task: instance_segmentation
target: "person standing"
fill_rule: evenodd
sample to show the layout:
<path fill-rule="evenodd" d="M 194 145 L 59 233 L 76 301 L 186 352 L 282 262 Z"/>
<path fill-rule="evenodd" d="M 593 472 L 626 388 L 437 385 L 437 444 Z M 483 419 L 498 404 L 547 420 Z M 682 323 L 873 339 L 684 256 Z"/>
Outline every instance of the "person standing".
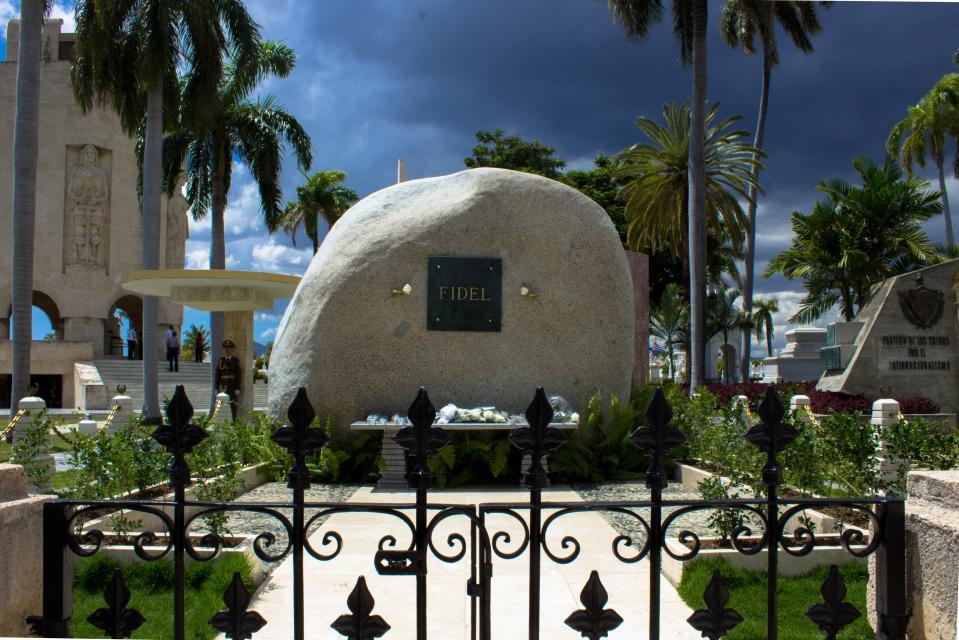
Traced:
<path fill-rule="evenodd" d="M 167 358 L 170 372 L 178 371 L 179 343 L 176 332 L 174 331 L 172 326 L 170 326 L 166 336 L 166 346 Z"/>
<path fill-rule="evenodd" d="M 224 355 L 219 358 L 216 370 L 216 385 L 217 389 L 224 392 L 229 396 L 232 419 L 236 419 L 238 404 L 238 397 L 241 392 L 241 367 L 238 359 L 233 355 L 235 346 L 232 340 L 227 339 L 222 344 Z"/>
<path fill-rule="evenodd" d="M 136 359 L 137 348 L 138 344 L 138 336 L 131 322 L 127 335 L 128 360 L 132 360 Z"/>
<path fill-rule="evenodd" d="M 203 361 L 205 345 L 203 336 L 201 332 L 197 333 L 195 337 L 194 350 L 194 358 L 196 363 L 202 363 Z"/>

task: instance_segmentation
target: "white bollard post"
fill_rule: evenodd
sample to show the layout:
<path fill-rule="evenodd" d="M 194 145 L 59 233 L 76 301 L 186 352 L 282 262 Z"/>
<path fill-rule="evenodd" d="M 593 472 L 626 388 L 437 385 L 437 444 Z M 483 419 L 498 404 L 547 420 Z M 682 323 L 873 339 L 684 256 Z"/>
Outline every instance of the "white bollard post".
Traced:
<path fill-rule="evenodd" d="M 18 435 L 21 431 L 22 426 L 29 423 L 32 418 L 32 414 L 46 409 L 46 403 L 42 398 L 34 396 L 29 396 L 21 399 L 19 403 L 19 409 L 26 412 L 15 428 L 13 434 L 14 442 L 18 439 Z"/>
<path fill-rule="evenodd" d="M 88 435 L 96 435 L 98 428 L 97 422 L 88 415 L 84 420 L 79 421 L 77 429 L 81 433 Z"/>
<path fill-rule="evenodd" d="M 216 395 L 216 403 L 219 407 L 214 422 L 217 426 L 222 426 L 229 425 L 232 420 L 232 414 L 230 404 L 230 399 L 229 395 L 222 391 Z"/>
<path fill-rule="evenodd" d="M 115 406 L 116 410 L 108 427 L 108 431 L 111 436 L 121 429 L 127 427 L 130 418 L 132 414 L 132 401 L 131 397 L 122 392 L 112 398 L 110 405 L 112 410 Z"/>
<path fill-rule="evenodd" d="M 800 421 L 805 424 L 812 424 L 811 405 L 811 399 L 807 396 L 802 394 L 798 394 L 791 397 L 789 409 L 791 413 L 797 415 Z"/>
<path fill-rule="evenodd" d="M 733 408 L 739 410 L 742 420 L 747 423 L 750 422 L 750 417 L 748 397 L 744 395 L 733 396 L 732 403 Z"/>
<path fill-rule="evenodd" d="M 893 458 L 886 450 L 883 429 L 897 424 L 901 415 L 899 403 L 893 399 L 877 399 L 872 406 L 871 423 L 879 428 L 879 444 L 877 454 L 878 463 L 877 468 L 881 482 L 891 482 L 897 479 L 900 466 L 908 463 L 908 461 L 899 461 Z"/>

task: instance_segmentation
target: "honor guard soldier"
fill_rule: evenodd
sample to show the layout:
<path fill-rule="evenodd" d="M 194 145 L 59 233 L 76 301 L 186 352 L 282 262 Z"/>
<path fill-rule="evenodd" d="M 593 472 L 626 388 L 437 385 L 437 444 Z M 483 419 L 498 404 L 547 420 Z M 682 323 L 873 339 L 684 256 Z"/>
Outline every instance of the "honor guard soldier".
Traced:
<path fill-rule="evenodd" d="M 227 339 L 222 344 L 224 355 L 219 358 L 216 371 L 216 388 L 224 391 L 230 397 L 230 407 L 232 418 L 236 419 L 238 404 L 238 397 L 241 392 L 241 367 L 238 359 L 233 354 L 235 346 L 232 340 Z"/>

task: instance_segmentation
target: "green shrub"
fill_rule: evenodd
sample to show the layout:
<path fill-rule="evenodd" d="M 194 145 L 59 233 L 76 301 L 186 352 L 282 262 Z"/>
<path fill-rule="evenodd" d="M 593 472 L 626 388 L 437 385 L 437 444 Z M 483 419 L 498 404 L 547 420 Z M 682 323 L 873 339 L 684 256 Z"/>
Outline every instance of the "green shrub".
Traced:
<path fill-rule="evenodd" d="M 474 483 L 486 483 L 499 481 L 507 477 L 514 479 L 519 475 L 521 454 L 509 441 L 505 432 L 489 432 L 494 438 L 487 440 L 466 432 L 452 432 L 452 442 L 443 447 L 427 462 L 436 480 L 436 485 L 441 487 L 458 486 Z"/>
<path fill-rule="evenodd" d="M 361 483 L 377 480 L 382 470 L 383 464 L 380 452 L 383 431 L 362 431 L 350 440 L 346 441 L 340 436 L 332 419 L 328 419 L 324 422 L 317 418 L 313 426 L 324 429 L 329 439 L 327 444 L 320 450 L 313 453 L 307 460 L 312 479 L 319 482 L 350 482 Z M 285 472 L 289 471 L 293 462 L 292 457 L 288 457 Z"/>
<path fill-rule="evenodd" d="M 887 451 L 893 460 L 898 463 L 897 475 L 889 487 L 892 492 L 904 495 L 906 491 L 906 474 L 912 469 L 942 470 L 959 468 L 959 432 L 956 428 L 923 418 L 912 418 L 908 420 L 901 418 L 897 423 L 882 430 L 882 437 Z"/>
<path fill-rule="evenodd" d="M 735 507 L 723 507 L 711 511 L 706 522 L 724 542 L 728 542 L 732 537 L 736 529 L 744 524 L 743 510 Z M 742 496 L 738 491 L 730 491 L 730 487 L 724 483 L 718 476 L 711 476 L 699 482 L 698 487 L 703 500 L 722 500 L 737 499 Z"/>
<path fill-rule="evenodd" d="M 566 431 L 568 442 L 552 453 L 549 458 L 550 475 L 555 480 L 565 482 L 599 482 L 606 479 L 625 480 L 638 478 L 648 468 L 648 457 L 633 444 L 630 437 L 636 428 L 646 424 L 645 410 L 656 387 L 646 387 L 642 389 L 634 389 L 628 402 L 623 403 L 614 395 L 610 396 L 608 413 L 604 411 L 603 395 L 597 394 L 589 398 L 585 404 L 578 429 Z"/>
<path fill-rule="evenodd" d="M 53 461 L 44 455 L 48 450 L 48 440 L 55 431 L 55 424 L 48 416 L 46 410 L 30 413 L 29 420 L 16 426 L 17 436 L 13 445 L 11 462 L 23 466 L 24 472 L 30 482 L 42 493 L 48 493 L 52 490 L 50 481 L 54 471 Z"/>

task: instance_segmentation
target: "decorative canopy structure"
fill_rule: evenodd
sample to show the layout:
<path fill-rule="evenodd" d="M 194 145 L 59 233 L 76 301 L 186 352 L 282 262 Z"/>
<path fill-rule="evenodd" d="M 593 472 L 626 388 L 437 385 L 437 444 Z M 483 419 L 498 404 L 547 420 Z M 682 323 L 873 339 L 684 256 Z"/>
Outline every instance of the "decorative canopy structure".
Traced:
<path fill-rule="evenodd" d="M 207 311 L 244 311 L 271 310 L 276 300 L 291 299 L 300 280 L 298 276 L 250 271 L 162 269 L 134 271 L 122 274 L 119 279 L 121 287 L 133 293 L 171 299 L 176 303 Z"/>
<path fill-rule="evenodd" d="M 143 270 L 124 273 L 119 276 L 118 283 L 122 288 L 136 294 L 169 299 L 179 304 L 207 311 L 225 312 L 224 337 L 235 342 L 235 354 L 241 364 L 241 391 L 236 401 L 241 416 L 247 414 L 252 408 L 253 393 L 254 327 L 254 311 L 272 310 L 276 300 L 291 299 L 301 279 L 297 276 L 249 271 L 161 269 L 157 270 Z"/>

